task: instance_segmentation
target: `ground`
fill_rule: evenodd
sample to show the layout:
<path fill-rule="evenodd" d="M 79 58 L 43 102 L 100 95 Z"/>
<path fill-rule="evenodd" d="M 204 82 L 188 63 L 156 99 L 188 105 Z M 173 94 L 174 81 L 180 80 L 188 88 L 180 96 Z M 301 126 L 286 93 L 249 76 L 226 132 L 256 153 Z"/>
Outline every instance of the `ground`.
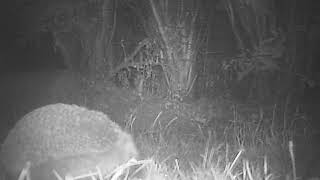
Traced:
<path fill-rule="evenodd" d="M 182 173 L 190 179 L 197 179 L 207 174 L 204 172 L 215 172 L 215 176 L 231 173 L 235 179 L 251 179 L 243 174 L 250 172 L 257 179 L 271 175 L 272 179 L 282 179 L 286 177 L 292 178 L 292 161 L 288 144 L 291 139 L 294 144 L 293 150 L 295 157 L 296 171 L 299 177 L 316 172 L 319 162 L 316 157 L 320 149 L 310 132 L 305 132 L 307 123 L 304 118 L 304 113 L 298 114 L 289 118 L 296 118 L 297 123 L 292 123 L 290 127 L 284 131 L 279 129 L 275 118 L 277 109 L 272 106 L 259 106 L 255 104 L 240 105 L 223 98 L 210 99 L 204 98 L 184 102 L 172 101 L 166 98 L 146 97 L 142 98 L 129 89 L 120 88 L 105 80 L 95 81 L 88 79 L 83 79 L 80 75 L 66 71 L 54 71 L 50 72 L 37 72 L 8 74 L 1 77 L 1 82 L 4 86 L 0 93 L 2 101 L 1 106 L 1 142 L 5 137 L 8 131 L 24 114 L 38 107 L 48 104 L 60 102 L 79 105 L 106 113 L 117 123 L 133 135 L 140 151 L 141 159 L 153 159 L 162 166 L 161 170 L 168 176 L 172 175 L 177 179 L 184 179 Z"/>

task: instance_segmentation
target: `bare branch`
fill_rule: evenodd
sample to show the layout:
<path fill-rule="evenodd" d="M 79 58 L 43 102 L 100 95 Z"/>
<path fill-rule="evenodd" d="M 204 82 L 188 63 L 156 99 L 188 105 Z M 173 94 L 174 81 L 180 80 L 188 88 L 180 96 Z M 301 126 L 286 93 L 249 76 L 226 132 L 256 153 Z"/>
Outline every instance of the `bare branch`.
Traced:
<path fill-rule="evenodd" d="M 133 62 L 134 57 L 135 57 L 142 47 L 144 47 L 149 41 L 148 39 L 144 39 L 144 40 L 139 43 L 139 44 L 135 49 L 129 56 L 125 58 L 123 62 L 114 69 L 116 70 L 114 70 L 110 73 L 111 75 L 110 77 L 114 76 L 116 73 L 122 69 L 127 67 L 136 65 L 138 63 Z"/>
<path fill-rule="evenodd" d="M 167 47 L 168 45 L 168 39 L 166 37 L 164 28 L 158 12 L 156 8 L 155 4 L 153 0 L 149 0 L 151 5 L 152 10 L 158 26 L 159 31 L 166 45 Z"/>

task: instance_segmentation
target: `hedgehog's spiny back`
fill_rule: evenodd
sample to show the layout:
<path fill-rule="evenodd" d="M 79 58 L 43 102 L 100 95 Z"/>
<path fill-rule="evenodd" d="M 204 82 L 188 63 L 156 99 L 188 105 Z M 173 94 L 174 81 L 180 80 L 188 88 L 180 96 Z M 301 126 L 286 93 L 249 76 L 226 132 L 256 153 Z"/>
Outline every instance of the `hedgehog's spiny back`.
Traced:
<path fill-rule="evenodd" d="M 112 151 L 119 146 L 125 137 L 129 137 L 132 149 L 125 149 L 122 153 L 137 155 L 137 151 L 130 135 L 122 131 L 118 125 L 110 120 L 108 116 L 100 112 L 90 111 L 85 108 L 74 105 L 58 104 L 54 104 L 39 108 L 29 113 L 22 118 L 10 132 L 2 146 L 2 160 L 5 167 L 9 172 L 21 170 L 27 161 L 31 161 L 35 166 L 52 159 L 54 160 L 77 155 L 94 153 L 100 153 Z"/>

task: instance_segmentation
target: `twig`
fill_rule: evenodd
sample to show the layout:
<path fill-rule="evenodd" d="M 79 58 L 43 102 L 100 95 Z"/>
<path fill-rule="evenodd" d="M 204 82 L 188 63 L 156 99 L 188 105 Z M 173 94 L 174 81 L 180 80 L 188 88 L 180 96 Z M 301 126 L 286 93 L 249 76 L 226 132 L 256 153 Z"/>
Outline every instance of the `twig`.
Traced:
<path fill-rule="evenodd" d="M 156 8 L 156 6 L 153 0 L 149 0 L 149 1 L 151 5 L 152 10 L 158 26 L 158 28 L 162 38 L 164 41 L 167 48 L 167 50 L 169 50 L 168 46 L 169 42 L 168 44 L 168 39 L 166 38 L 165 31 L 163 27 L 163 25 L 160 18 L 159 14 Z"/>
<path fill-rule="evenodd" d="M 111 43 L 114 36 L 116 27 L 117 15 L 117 0 L 115 0 L 114 3 L 114 10 L 113 19 L 113 23 L 110 37 L 108 41 L 107 48 L 108 50 L 110 47 Z M 110 54 L 112 54 L 111 52 Z"/>
<path fill-rule="evenodd" d="M 114 76 L 117 72 L 123 68 L 130 66 L 132 66 L 136 64 L 140 64 L 138 63 L 131 62 L 133 61 L 133 59 L 140 50 L 143 47 L 149 42 L 148 39 L 144 39 L 144 40 L 140 42 L 138 46 L 137 46 L 133 52 L 132 54 L 127 57 L 125 57 L 124 61 L 113 70 L 110 74 L 111 74 L 110 78 Z"/>
<path fill-rule="evenodd" d="M 254 180 L 252 173 L 250 169 L 250 166 L 248 161 L 247 160 L 245 164 L 247 175 L 248 173 L 249 180 Z"/>
<path fill-rule="evenodd" d="M 153 123 L 152 127 L 153 129 L 155 125 L 159 118 L 162 113 L 162 111 L 160 111 L 155 119 Z"/>
<path fill-rule="evenodd" d="M 193 88 L 196 78 L 197 80 L 198 75 L 196 75 L 193 79 L 193 80 L 190 87 L 189 88 L 189 89 L 186 95 L 188 96 Z"/>
<path fill-rule="evenodd" d="M 96 167 L 98 173 L 99 179 L 99 180 L 103 180 L 103 176 L 100 168 L 98 167 Z"/>
<path fill-rule="evenodd" d="M 290 140 L 288 145 L 289 147 L 290 158 L 291 160 L 292 166 L 293 176 L 293 180 L 297 180 L 296 170 L 295 159 L 293 147 L 293 142 L 294 141 Z"/>
<path fill-rule="evenodd" d="M 231 174 L 231 172 L 234 167 L 236 163 L 240 157 L 244 150 L 242 148 L 238 153 L 237 155 L 230 166 L 227 170 L 227 174 Z"/>
<path fill-rule="evenodd" d="M 22 170 L 19 176 L 18 180 L 23 180 L 27 179 L 25 180 L 30 180 L 30 172 L 31 162 L 27 161 L 29 162 L 26 162 L 25 166 Z"/>
<path fill-rule="evenodd" d="M 178 119 L 178 117 L 174 117 L 166 126 L 164 129 L 167 129 L 174 121 Z"/>
<path fill-rule="evenodd" d="M 63 179 L 55 169 L 53 169 L 52 172 L 58 180 L 63 180 Z"/>

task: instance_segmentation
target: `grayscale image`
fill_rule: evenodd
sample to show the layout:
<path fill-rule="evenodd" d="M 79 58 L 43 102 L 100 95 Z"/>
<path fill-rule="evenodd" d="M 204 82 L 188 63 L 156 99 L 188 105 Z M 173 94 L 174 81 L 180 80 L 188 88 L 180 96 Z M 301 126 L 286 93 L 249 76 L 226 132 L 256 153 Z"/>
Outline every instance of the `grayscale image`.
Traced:
<path fill-rule="evenodd" d="M 0 180 L 320 180 L 320 0 L 5 0 L 0 6 Z"/>

